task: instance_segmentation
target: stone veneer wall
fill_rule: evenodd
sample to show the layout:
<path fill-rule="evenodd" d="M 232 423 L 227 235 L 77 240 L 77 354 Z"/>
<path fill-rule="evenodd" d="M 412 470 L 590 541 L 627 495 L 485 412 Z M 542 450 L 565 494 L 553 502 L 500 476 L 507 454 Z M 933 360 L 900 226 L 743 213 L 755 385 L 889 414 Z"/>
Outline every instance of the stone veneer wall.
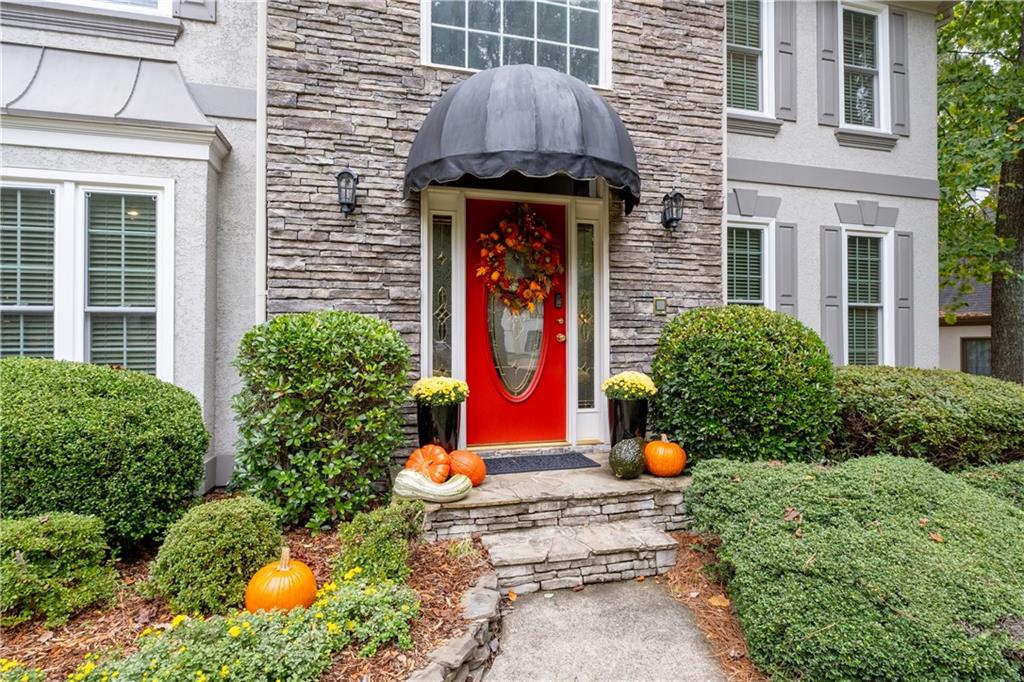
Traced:
<path fill-rule="evenodd" d="M 402 185 L 405 159 L 423 117 L 451 84 L 467 77 L 467 73 L 419 65 L 420 3 L 416 0 L 268 0 L 268 309 L 271 314 L 333 307 L 378 315 L 390 321 L 419 356 L 420 212 L 418 196 L 403 200 Z M 664 319 L 653 317 L 653 296 L 667 297 L 669 316 L 687 308 L 722 303 L 721 240 L 723 177 L 724 0 L 625 0 L 613 3 L 613 90 L 599 93 L 616 108 L 635 142 L 642 182 L 642 201 L 627 218 L 618 199 L 612 202 L 610 227 L 612 371 L 647 367 Z M 346 165 L 360 174 L 358 209 L 346 220 L 338 210 L 334 173 Z M 687 196 L 683 230 L 669 235 L 660 224 L 661 196 L 675 186 Z"/>

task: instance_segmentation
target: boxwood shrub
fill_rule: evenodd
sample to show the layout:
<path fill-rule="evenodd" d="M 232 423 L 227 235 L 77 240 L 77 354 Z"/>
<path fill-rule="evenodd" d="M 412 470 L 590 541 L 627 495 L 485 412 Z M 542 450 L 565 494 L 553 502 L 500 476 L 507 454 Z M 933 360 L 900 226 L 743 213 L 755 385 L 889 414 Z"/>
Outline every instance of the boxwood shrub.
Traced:
<path fill-rule="evenodd" d="M 722 537 L 718 555 L 732 577 L 727 587 L 736 607 L 752 660 L 772 679 L 831 681 L 864 680 L 1020 680 L 1024 655 L 1024 511 L 922 461 L 891 456 L 854 459 L 831 469 L 810 465 L 704 461 L 697 466 L 690 496 L 698 526 Z"/>
<path fill-rule="evenodd" d="M 279 316 L 250 330 L 243 338 L 236 362 L 244 385 L 235 400 L 240 436 L 236 482 L 242 489 L 279 507 L 284 523 L 303 523 L 315 530 L 364 509 L 377 495 L 374 484 L 383 478 L 392 453 L 402 442 L 402 420 L 398 411 L 407 397 L 409 350 L 396 331 L 380 319 L 349 312 L 324 311 Z"/>
<path fill-rule="evenodd" d="M 142 373 L 66 361 L 20 358 L 0 359 L 0 442 L 0 466 L 3 472 L 3 484 L 0 488 L 0 510 L 4 515 L 23 516 L 60 511 L 95 515 L 103 520 L 109 542 L 120 547 L 162 534 L 168 525 L 180 516 L 194 496 L 201 477 L 203 459 L 209 443 L 198 402 L 189 392 Z"/>
<path fill-rule="evenodd" d="M 360 513 L 338 529 L 342 547 L 341 551 L 335 558 L 333 565 L 336 578 L 353 577 L 356 571 L 366 582 L 375 583 L 381 581 L 405 582 L 409 575 L 409 542 L 420 534 L 423 524 L 424 506 L 421 501 L 395 499 L 391 505 L 380 507 L 370 512 Z"/>
<path fill-rule="evenodd" d="M 63 513 L 53 513 L 29 518 L 0 520 L 0 623 L 7 627 L 38 617 L 45 618 L 48 628 L 64 624 L 70 616 L 94 604 L 109 600 L 114 596 L 117 582 L 117 574 L 109 559 L 102 521 L 98 517 Z"/>
<path fill-rule="evenodd" d="M 663 329 L 652 365 L 652 376 L 659 390 L 653 399 L 652 422 L 657 433 L 666 433 L 683 445 L 692 463 L 702 458 L 724 457 L 745 460 L 812 460 L 821 458 L 834 422 L 836 403 L 831 360 L 823 341 L 811 330 L 792 317 L 751 305 L 696 309 L 677 316 Z"/>
<path fill-rule="evenodd" d="M 1007 464 L 978 467 L 959 472 L 960 477 L 974 487 L 985 490 L 1006 500 L 1024 511 L 1024 460 Z"/>
<path fill-rule="evenodd" d="M 885 367 L 844 367 L 836 370 L 841 422 L 835 436 L 834 457 L 838 459 L 877 454 L 922 458 L 943 469 L 955 469 L 1024 459 L 1024 385 L 947 370 Z"/>
<path fill-rule="evenodd" d="M 151 568 L 148 590 L 165 598 L 174 611 L 180 613 L 220 613 L 242 605 L 247 583 L 256 571 L 279 555 L 282 545 L 281 533 L 274 509 L 267 504 L 251 497 L 238 497 L 209 502 L 193 508 L 171 526 Z"/>

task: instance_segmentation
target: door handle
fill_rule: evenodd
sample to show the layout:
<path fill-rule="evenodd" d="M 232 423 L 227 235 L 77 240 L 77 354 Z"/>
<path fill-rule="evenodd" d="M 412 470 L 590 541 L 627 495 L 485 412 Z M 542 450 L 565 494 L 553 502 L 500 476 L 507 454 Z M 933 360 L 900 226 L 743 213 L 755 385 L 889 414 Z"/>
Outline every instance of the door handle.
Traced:
<path fill-rule="evenodd" d="M 566 335 L 562 333 L 558 333 L 555 338 L 556 338 L 556 341 L 560 343 L 564 343 L 566 339 Z"/>

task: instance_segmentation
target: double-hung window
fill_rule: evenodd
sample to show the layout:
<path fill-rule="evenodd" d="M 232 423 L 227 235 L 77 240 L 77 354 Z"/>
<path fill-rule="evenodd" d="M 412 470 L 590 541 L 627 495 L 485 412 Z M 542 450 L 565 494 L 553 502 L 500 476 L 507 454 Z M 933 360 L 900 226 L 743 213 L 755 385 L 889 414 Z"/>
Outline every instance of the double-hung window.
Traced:
<path fill-rule="evenodd" d="M 770 0 L 728 0 L 727 5 L 726 41 L 727 45 L 727 108 L 744 112 L 774 115 L 770 100 L 772 96 L 769 84 L 772 68 L 772 60 L 766 58 L 771 26 L 770 17 Z"/>
<path fill-rule="evenodd" d="M 968 337 L 961 339 L 961 370 L 966 373 L 987 376 L 991 376 L 991 338 L 985 337 Z"/>
<path fill-rule="evenodd" d="M 882 237 L 851 235 L 847 237 L 847 363 L 853 365 L 878 365 L 882 360 L 883 297 L 882 282 Z"/>
<path fill-rule="evenodd" d="M 760 223 L 737 221 L 730 221 L 727 228 L 726 251 L 726 278 L 727 304 L 756 305 L 774 308 L 771 281 L 769 275 L 772 269 L 772 254 L 770 246 L 772 227 L 770 222 Z"/>
<path fill-rule="evenodd" d="M 888 46 L 888 14 L 883 5 L 844 3 L 841 7 L 840 18 L 842 74 L 841 125 L 848 127 L 887 130 L 889 126 L 889 82 L 887 62 Z"/>
<path fill-rule="evenodd" d="M 606 0 L 423 0 L 422 58 L 425 63 L 477 70 L 512 64 L 534 64 L 570 74 L 592 85 L 610 88 L 611 72 L 610 47 L 610 2 Z"/>
<path fill-rule="evenodd" d="M 65 179 L 55 175 L 51 182 L 6 180 L 0 188 L 0 355 L 45 357 L 81 361 L 136 370 L 170 379 L 173 342 L 172 277 L 173 239 L 167 239 L 172 228 L 164 202 L 171 202 L 172 186 L 169 181 L 149 187 L 115 185 Z"/>

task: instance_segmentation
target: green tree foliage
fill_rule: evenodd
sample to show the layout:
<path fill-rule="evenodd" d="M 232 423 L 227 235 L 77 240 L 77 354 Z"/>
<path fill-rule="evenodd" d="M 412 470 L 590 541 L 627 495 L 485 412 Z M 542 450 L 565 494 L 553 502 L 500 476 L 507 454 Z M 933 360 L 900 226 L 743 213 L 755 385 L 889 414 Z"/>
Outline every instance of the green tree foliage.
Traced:
<path fill-rule="evenodd" d="M 1024 307 L 1024 274 L 1021 263 L 1024 246 L 1024 189 L 1019 181 L 1024 171 L 1024 3 L 992 0 L 969 0 L 955 6 L 952 20 L 938 31 L 938 128 L 940 199 L 940 276 L 942 285 L 959 285 L 961 294 L 968 293 L 971 280 L 994 281 L 994 308 L 1006 306 L 1007 316 L 994 309 L 994 355 L 1015 354 L 1024 347 L 1024 330 L 1019 329 L 1021 318 L 1012 311 Z M 1000 378 L 1021 379 L 997 372 Z M 994 356 L 994 366 L 1002 363 Z"/>

